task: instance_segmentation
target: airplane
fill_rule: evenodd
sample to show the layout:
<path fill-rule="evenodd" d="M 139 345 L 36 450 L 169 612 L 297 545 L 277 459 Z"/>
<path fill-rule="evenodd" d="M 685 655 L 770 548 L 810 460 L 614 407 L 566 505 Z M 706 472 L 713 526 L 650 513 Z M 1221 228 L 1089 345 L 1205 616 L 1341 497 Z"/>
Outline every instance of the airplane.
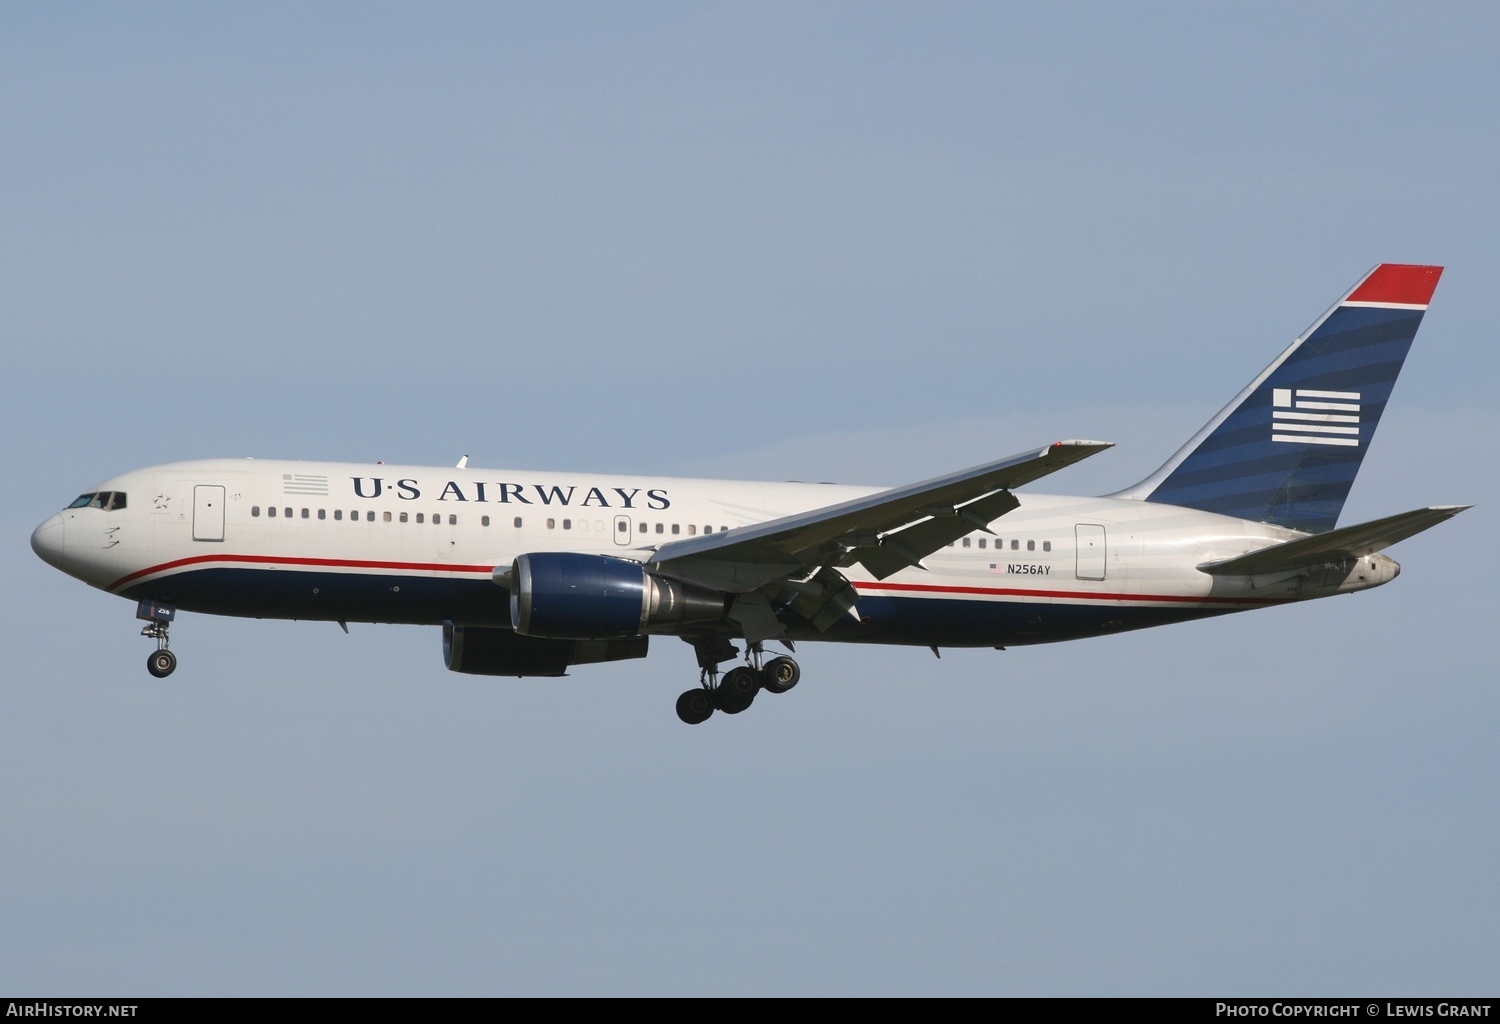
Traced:
<path fill-rule="evenodd" d="M 1070 439 L 909 485 L 890 488 L 476 469 L 461 460 L 455 468 L 242 459 L 181 462 L 129 472 L 102 482 L 36 528 L 30 542 L 43 561 L 95 587 L 136 602 L 143 636 L 156 641 L 147 670 L 164 678 L 177 667 L 168 632 L 177 610 L 262 618 L 441 625 L 444 665 L 454 672 L 494 676 L 561 676 L 571 667 L 645 657 L 652 636 L 677 636 L 694 648 L 700 681 L 677 698 L 677 715 L 689 725 L 746 710 L 760 691 L 782 694 L 798 684 L 802 670 L 790 655 L 768 656 L 765 644 L 819 641 L 997 649 L 1095 636 L 1369 589 L 1395 579 L 1400 565 L 1380 552 L 1471 507 L 1433 506 L 1339 528 L 1339 515 L 1443 268 L 1385 263 L 1372 269 L 1153 474 L 1125 490 L 1097 497 L 1049 496 L 1016 490 L 1112 446 L 1106 442 Z"/>

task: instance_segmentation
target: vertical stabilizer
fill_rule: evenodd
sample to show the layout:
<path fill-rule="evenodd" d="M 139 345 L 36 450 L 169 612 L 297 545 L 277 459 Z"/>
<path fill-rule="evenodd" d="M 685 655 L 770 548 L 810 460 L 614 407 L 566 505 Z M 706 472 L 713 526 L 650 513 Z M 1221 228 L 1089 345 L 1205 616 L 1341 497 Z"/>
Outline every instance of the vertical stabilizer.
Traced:
<path fill-rule="evenodd" d="M 1115 496 L 1183 506 L 1317 533 L 1333 529 L 1442 271 L 1442 267 L 1384 264 L 1373 269 L 1154 474 Z"/>

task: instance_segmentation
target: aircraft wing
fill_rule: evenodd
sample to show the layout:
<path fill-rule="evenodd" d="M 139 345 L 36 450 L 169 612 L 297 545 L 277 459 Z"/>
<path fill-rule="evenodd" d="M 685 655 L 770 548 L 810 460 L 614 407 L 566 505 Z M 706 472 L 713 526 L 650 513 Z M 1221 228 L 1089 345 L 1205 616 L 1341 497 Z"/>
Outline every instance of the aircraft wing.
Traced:
<path fill-rule="evenodd" d="M 813 568 L 860 563 L 880 578 L 910 566 L 960 536 L 981 529 L 1019 504 L 1009 491 L 1112 446 L 1109 442 L 1070 440 L 917 483 L 726 532 L 671 542 L 659 548 L 649 563 L 654 572 L 742 593 Z"/>
<path fill-rule="evenodd" d="M 1197 569 L 1211 575 L 1250 575 L 1293 571 L 1342 559 L 1357 558 L 1374 553 L 1447 520 L 1470 507 L 1465 505 L 1450 505 L 1424 508 L 1275 545 L 1233 558 L 1200 564 Z"/>

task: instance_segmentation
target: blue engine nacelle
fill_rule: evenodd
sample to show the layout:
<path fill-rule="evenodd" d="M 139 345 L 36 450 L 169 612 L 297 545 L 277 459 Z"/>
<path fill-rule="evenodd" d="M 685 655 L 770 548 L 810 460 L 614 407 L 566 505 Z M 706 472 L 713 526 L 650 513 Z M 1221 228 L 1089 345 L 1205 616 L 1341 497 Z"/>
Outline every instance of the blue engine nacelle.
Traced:
<path fill-rule="evenodd" d="M 520 636 L 510 629 L 483 627 L 444 625 L 443 630 L 443 651 L 446 668 L 461 673 L 493 676 L 563 676 L 569 666 L 646 657 L 649 638 L 639 637 L 592 640 L 562 640 Z"/>
<path fill-rule="evenodd" d="M 524 636 L 566 639 L 590 639 L 639 636 L 654 631 L 668 631 L 682 623 L 718 621 L 724 617 L 727 595 L 696 586 L 649 575 L 638 562 L 611 556 L 561 552 L 523 554 L 514 561 L 510 581 L 512 627 Z"/>

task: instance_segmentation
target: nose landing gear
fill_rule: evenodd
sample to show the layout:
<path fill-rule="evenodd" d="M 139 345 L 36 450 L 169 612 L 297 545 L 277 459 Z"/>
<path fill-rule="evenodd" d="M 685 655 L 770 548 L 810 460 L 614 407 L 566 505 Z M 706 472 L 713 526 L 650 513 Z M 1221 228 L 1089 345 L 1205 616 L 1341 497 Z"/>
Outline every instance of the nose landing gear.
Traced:
<path fill-rule="evenodd" d="M 166 678 L 176 669 L 177 658 L 169 649 L 169 626 L 175 615 L 175 608 L 153 601 L 145 600 L 138 603 L 137 618 L 147 622 L 140 632 L 142 636 L 156 640 L 158 648 L 147 658 L 147 670 L 154 678 Z"/>
<path fill-rule="evenodd" d="M 169 650 L 164 648 L 154 652 L 148 657 L 147 664 L 148 671 L 153 677 L 164 678 L 172 673 L 175 669 L 177 660 L 175 655 Z"/>

